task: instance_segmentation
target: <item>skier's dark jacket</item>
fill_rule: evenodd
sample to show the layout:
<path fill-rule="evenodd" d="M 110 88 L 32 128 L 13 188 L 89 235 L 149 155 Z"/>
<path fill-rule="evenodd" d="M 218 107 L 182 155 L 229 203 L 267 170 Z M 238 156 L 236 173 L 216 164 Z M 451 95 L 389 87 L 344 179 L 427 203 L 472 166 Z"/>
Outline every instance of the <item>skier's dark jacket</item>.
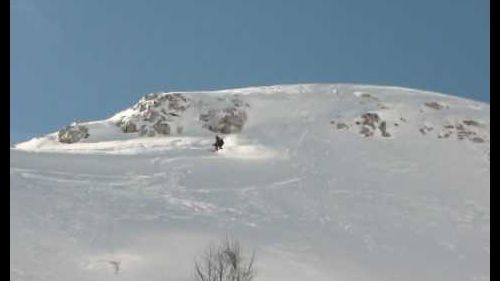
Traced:
<path fill-rule="evenodd" d="M 224 143 L 223 139 L 218 136 L 216 136 L 216 141 L 214 145 L 216 149 L 222 149 L 222 147 L 224 144 Z"/>

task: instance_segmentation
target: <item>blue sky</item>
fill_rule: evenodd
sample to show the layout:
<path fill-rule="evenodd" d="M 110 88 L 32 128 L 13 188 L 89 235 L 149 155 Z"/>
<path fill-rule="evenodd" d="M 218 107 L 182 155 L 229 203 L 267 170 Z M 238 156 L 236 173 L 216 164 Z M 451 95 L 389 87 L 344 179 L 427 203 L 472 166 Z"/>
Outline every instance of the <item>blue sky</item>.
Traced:
<path fill-rule="evenodd" d="M 486 0 L 363 0 L 211 0 L 10 0 L 10 121 L 11 143 L 54 131 L 72 121 L 102 119 L 133 104 L 144 94 L 157 91 L 217 89 L 249 86 L 293 83 L 336 82 L 402 86 L 446 93 L 490 102 L 490 2 Z"/>

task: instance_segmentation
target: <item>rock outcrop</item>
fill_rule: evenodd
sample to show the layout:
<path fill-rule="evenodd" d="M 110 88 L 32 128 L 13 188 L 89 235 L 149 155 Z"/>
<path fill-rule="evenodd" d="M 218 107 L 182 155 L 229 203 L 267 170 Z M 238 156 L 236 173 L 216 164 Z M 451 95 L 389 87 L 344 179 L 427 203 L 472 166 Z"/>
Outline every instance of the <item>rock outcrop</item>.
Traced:
<path fill-rule="evenodd" d="M 75 122 L 58 131 L 58 141 L 62 143 L 75 143 L 80 141 L 81 140 L 89 137 L 88 129 L 86 126 L 80 125 Z"/>
<path fill-rule="evenodd" d="M 487 142 L 488 137 L 485 131 L 480 122 L 473 120 L 465 120 L 452 124 L 447 124 L 443 125 L 442 130 L 438 134 L 438 138 L 448 138 L 452 136 L 456 136 L 456 139 L 461 141 L 464 140 L 468 140 L 474 143 L 482 143 Z"/>
<path fill-rule="evenodd" d="M 132 107 L 133 113 L 119 119 L 116 125 L 120 127 L 124 133 L 135 133 L 137 132 L 142 136 L 171 135 L 174 131 L 178 133 L 182 132 L 182 128 L 177 122 L 184 112 L 190 105 L 190 99 L 183 95 L 178 93 L 156 93 L 152 94 L 149 94 L 142 98 L 137 104 Z"/>
<path fill-rule="evenodd" d="M 199 115 L 199 119 L 202 123 L 202 127 L 216 133 L 228 134 L 241 132 L 247 120 L 247 114 L 246 109 L 250 106 L 239 98 L 232 98 L 229 102 L 222 99 L 217 100 L 226 105 L 222 107 L 216 106 L 213 108 L 208 107 Z"/>
<path fill-rule="evenodd" d="M 436 110 L 440 110 L 444 108 L 448 108 L 448 106 L 446 106 L 441 103 L 433 101 L 434 102 L 425 102 L 424 105 L 428 107 Z"/>
<path fill-rule="evenodd" d="M 376 130 L 379 130 L 382 137 L 390 137 L 391 135 L 387 129 L 387 122 L 384 120 L 382 120 L 378 113 L 368 112 L 361 115 L 361 121 L 357 121 L 356 123 L 360 128 L 359 133 L 364 136 L 367 137 L 373 136 Z"/>
<path fill-rule="evenodd" d="M 379 131 L 382 137 L 390 137 L 391 135 L 388 130 L 387 120 L 382 120 L 378 113 L 372 112 L 368 112 L 361 115 L 359 119 L 354 122 L 354 123 L 359 129 L 358 133 L 365 137 L 371 137 L 375 135 L 375 132 Z M 351 126 L 347 123 L 343 121 L 336 121 L 331 120 L 329 124 L 336 125 L 336 130 L 349 130 Z"/>

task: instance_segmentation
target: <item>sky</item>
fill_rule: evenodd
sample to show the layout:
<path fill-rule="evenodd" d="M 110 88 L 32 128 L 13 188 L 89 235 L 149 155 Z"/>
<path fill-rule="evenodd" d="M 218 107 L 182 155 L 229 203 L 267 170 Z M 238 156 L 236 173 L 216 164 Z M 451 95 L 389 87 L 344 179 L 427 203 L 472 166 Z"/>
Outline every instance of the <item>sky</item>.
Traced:
<path fill-rule="evenodd" d="M 252 0 L 43 0 L 10 0 L 10 130 L 12 143 L 53 132 L 75 120 L 86 121 L 104 119 L 132 105 L 143 95 L 151 92 L 223 89 L 249 86 L 304 83 L 350 83 L 401 86 L 450 94 L 490 103 L 490 0 Z"/>

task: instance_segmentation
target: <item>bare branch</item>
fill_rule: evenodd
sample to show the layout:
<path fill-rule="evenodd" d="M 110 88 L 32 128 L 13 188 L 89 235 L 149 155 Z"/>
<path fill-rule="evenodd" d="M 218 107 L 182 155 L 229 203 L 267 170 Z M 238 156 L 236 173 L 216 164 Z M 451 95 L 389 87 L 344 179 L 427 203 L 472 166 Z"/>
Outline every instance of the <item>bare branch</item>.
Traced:
<path fill-rule="evenodd" d="M 254 250 L 251 257 L 247 262 L 243 255 L 239 242 L 225 237 L 227 238 L 218 244 L 212 244 L 201 258 L 201 262 L 197 261 L 195 263 L 195 281 L 252 281 L 256 274 L 254 267 L 255 253 Z"/>

